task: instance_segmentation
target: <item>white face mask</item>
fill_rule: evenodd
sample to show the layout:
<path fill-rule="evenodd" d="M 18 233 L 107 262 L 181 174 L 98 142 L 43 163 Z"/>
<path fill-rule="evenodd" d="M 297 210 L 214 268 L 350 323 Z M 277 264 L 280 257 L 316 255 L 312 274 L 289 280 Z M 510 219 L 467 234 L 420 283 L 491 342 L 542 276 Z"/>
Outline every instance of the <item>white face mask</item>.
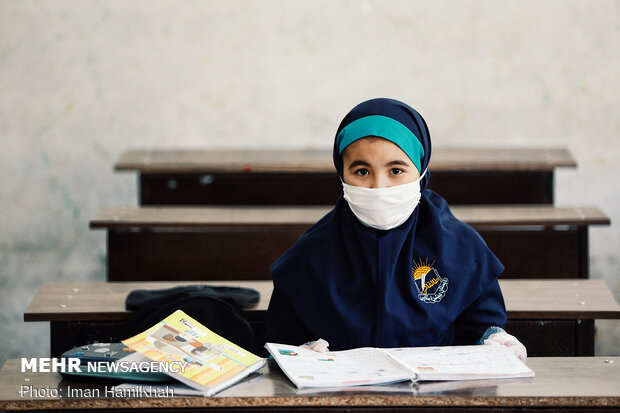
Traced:
<path fill-rule="evenodd" d="M 394 228 L 404 223 L 413 212 L 419 202 L 421 197 L 420 186 L 420 181 L 427 171 L 425 170 L 418 180 L 409 183 L 396 186 L 381 188 L 368 188 L 350 185 L 342 182 L 344 197 L 355 216 L 366 226 L 378 229 L 385 230 Z"/>

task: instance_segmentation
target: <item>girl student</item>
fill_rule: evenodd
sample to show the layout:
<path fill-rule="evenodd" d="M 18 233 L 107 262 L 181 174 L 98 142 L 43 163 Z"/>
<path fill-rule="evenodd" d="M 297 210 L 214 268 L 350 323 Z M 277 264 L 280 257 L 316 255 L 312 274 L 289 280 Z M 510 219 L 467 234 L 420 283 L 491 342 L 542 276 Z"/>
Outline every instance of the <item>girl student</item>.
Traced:
<path fill-rule="evenodd" d="M 334 164 L 342 182 L 343 193 L 332 210 L 302 235 L 293 247 L 277 260 L 270 269 L 274 287 L 267 315 L 266 341 L 299 345 L 303 343 L 318 351 L 339 350 L 361 347 L 400 347 L 484 344 L 496 343 L 506 346 L 522 359 L 526 357 L 525 346 L 502 329 L 506 321 L 506 312 L 498 278 L 505 268 L 473 228 L 455 218 L 443 198 L 427 188 L 430 178 L 428 167 L 431 156 L 431 139 L 426 123 L 416 110 L 397 100 L 381 98 L 367 101 L 356 106 L 345 116 L 337 130 L 333 152 Z"/>

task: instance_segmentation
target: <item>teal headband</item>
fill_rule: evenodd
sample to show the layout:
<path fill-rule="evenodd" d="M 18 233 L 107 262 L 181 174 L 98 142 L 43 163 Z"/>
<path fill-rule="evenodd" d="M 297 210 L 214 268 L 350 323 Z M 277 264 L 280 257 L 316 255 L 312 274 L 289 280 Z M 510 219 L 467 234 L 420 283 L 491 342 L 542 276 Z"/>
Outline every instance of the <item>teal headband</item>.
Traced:
<path fill-rule="evenodd" d="M 357 140 L 365 137 L 374 136 L 380 137 L 390 141 L 400 147 L 414 164 L 421 174 L 421 161 L 424 156 L 424 150 L 422 144 L 412 131 L 401 123 L 389 117 L 378 115 L 371 115 L 355 120 L 342 129 L 337 137 L 337 142 L 340 155 L 347 146 Z"/>

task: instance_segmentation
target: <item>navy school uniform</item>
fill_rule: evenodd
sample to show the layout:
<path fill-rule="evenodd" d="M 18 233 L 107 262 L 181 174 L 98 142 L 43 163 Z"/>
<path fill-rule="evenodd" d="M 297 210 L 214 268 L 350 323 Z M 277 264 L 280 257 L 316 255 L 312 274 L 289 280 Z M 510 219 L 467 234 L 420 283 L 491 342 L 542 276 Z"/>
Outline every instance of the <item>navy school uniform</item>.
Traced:
<path fill-rule="evenodd" d="M 366 346 L 387 347 L 475 344 L 491 326 L 504 326 L 506 320 L 505 306 L 497 279 L 504 268 L 476 231 L 453 216 L 445 200 L 427 188 L 431 173 L 426 173 L 421 180 L 421 201 L 404 223 L 393 229 L 381 230 L 365 226 L 354 214 L 342 196 L 330 212 L 302 235 L 295 245 L 271 266 L 274 288 L 266 319 L 266 341 L 298 345 L 321 337 L 327 340 L 332 351 Z M 344 119 L 338 129 L 334 146 L 334 162 L 338 173 L 342 178 L 341 138 L 346 127 L 357 120 L 368 117 L 384 117 L 402 124 L 412 133 L 399 140 L 390 135 L 382 136 L 381 123 L 365 133 L 357 130 L 358 136 L 379 136 L 391 140 L 412 158 L 411 142 L 402 142 L 412 136 L 420 142 L 419 159 L 412 159 L 419 170 L 424 171 L 428 167 L 431 151 L 430 135 L 425 122 L 417 112 L 402 102 L 389 99 L 374 99 L 356 106 Z"/>

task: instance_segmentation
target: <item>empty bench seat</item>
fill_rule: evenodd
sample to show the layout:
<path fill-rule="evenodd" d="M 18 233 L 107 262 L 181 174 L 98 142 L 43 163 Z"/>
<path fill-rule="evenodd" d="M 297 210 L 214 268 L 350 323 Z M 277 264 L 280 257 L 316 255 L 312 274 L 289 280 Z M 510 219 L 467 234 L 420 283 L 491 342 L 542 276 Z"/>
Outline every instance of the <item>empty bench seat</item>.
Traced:
<path fill-rule="evenodd" d="M 603 280 L 499 280 L 505 300 L 509 322 L 506 328 L 525 344 L 531 356 L 585 356 L 594 354 L 594 319 L 620 319 L 620 308 Z M 43 321 L 51 323 L 51 352 L 54 357 L 70 348 L 93 341 L 105 342 L 118 341 L 128 337 L 118 337 L 118 327 L 132 312 L 125 310 L 125 298 L 130 291 L 137 289 L 160 289 L 197 283 L 161 282 L 128 282 L 124 283 L 48 283 L 44 284 L 24 314 L 24 321 Z M 260 301 L 244 310 L 244 315 L 259 333 L 264 329 L 264 319 L 273 288 L 272 281 L 210 281 L 207 285 L 225 285 L 252 288 L 260 292 Z"/>
<path fill-rule="evenodd" d="M 109 207 L 102 210 L 90 223 L 92 229 L 108 229 L 108 281 L 123 281 L 222 280 L 260 280 L 269 279 L 269 266 L 291 246 L 307 228 L 316 222 L 330 210 L 326 207 L 211 207 Z M 537 278 L 588 277 L 588 226 L 593 225 L 608 225 L 611 220 L 595 207 L 563 208 L 548 206 L 497 206 L 456 206 L 451 208 L 457 217 L 475 227 L 505 266 L 504 278 L 524 277 Z"/>
<path fill-rule="evenodd" d="M 333 205 L 341 193 L 340 182 L 332 162 L 332 150 L 246 150 L 220 149 L 216 150 L 134 150 L 124 153 L 115 164 L 115 171 L 137 171 L 139 175 L 139 201 L 141 205 Z M 554 172 L 557 167 L 575 167 L 576 163 L 568 151 L 562 148 L 484 148 L 434 147 L 429 169 L 432 175 L 430 186 L 452 204 L 553 204 Z"/>

